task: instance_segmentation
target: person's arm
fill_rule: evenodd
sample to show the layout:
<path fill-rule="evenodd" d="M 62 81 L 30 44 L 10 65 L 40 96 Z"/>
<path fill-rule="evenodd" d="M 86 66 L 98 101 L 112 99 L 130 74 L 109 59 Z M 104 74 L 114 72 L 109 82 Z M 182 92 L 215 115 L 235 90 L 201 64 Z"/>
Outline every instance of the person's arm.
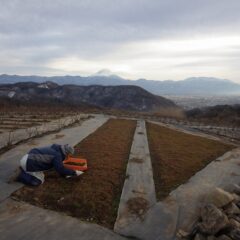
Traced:
<path fill-rule="evenodd" d="M 55 169 L 59 174 L 67 176 L 75 176 L 77 175 L 76 171 L 69 169 L 65 168 L 63 164 L 61 155 L 58 153 L 56 153 L 54 158 L 53 161 L 53 165 Z"/>
<path fill-rule="evenodd" d="M 83 174 L 85 172 L 77 170 L 75 172 L 77 177 L 78 176 L 79 176 Z M 66 175 L 66 178 L 68 178 L 72 177 L 72 175 Z"/>

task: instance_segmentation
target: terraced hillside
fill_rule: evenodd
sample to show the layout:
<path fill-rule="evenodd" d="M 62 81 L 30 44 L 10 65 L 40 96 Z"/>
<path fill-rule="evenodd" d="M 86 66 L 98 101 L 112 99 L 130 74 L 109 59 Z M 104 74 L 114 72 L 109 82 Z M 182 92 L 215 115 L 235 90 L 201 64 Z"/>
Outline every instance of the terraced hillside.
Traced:
<path fill-rule="evenodd" d="M 114 225 L 118 230 L 119 221 L 115 222 L 117 217 L 123 221 L 128 222 L 129 218 L 128 213 L 125 217 L 119 210 L 119 201 L 127 201 L 126 210 L 132 216 L 142 219 L 151 207 L 144 195 L 150 190 L 144 188 L 145 184 L 144 181 L 152 177 L 151 173 L 147 178 L 146 172 L 153 171 L 153 180 L 155 187 L 153 195 L 157 195 L 157 201 L 165 199 L 172 190 L 176 189 L 179 185 L 183 184 L 198 171 L 200 171 L 209 163 L 226 152 L 234 148 L 232 145 L 189 134 L 184 133 L 160 126 L 156 124 L 148 123 L 146 130 L 136 130 L 135 135 L 136 120 L 118 119 L 111 119 L 97 130 L 75 146 L 76 154 L 87 159 L 89 164 L 89 169 L 82 176 L 69 179 L 62 178 L 54 171 L 50 171 L 46 173 L 46 182 L 39 187 L 25 187 L 20 189 L 14 193 L 14 197 L 19 199 L 44 208 L 48 208 L 65 213 L 89 222 L 94 222 L 112 229 Z M 148 161 L 145 157 L 149 155 L 147 151 L 149 143 L 150 163 L 153 168 L 147 169 L 141 168 L 141 165 Z M 129 190 L 132 191 L 134 201 L 126 195 Z M 143 152 L 139 150 L 144 146 L 148 146 Z M 130 160 L 130 155 L 137 156 Z M 138 126 L 143 121 L 138 120 Z M 128 171 L 131 165 L 132 170 Z M 145 124 L 140 126 L 145 128 Z M 136 146 L 133 148 L 132 143 Z"/>

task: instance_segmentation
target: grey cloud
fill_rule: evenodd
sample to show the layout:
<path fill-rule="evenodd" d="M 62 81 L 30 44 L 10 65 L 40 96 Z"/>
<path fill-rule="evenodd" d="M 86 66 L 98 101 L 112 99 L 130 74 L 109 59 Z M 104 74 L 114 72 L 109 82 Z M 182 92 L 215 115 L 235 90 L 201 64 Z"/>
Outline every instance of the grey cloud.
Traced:
<path fill-rule="evenodd" d="M 203 34 L 225 34 L 238 32 L 240 28 L 240 19 L 239 15 L 240 7 L 240 1 L 236 0 L 203 0 L 199 1 L 189 0 L 124 0 L 120 1 L 116 0 L 50 0 L 0 0 L 1 5 L 0 12 L 0 58 L 10 53 L 14 52 L 27 63 L 36 64 L 46 63 L 52 59 L 72 55 L 76 55 L 87 59 L 102 57 L 124 43 L 134 41 L 150 39 L 191 37 Z"/>
<path fill-rule="evenodd" d="M 0 72 L 6 72 L 9 74 L 15 74 L 17 73 L 19 75 L 31 75 L 31 73 L 34 73 L 34 75 L 40 75 L 44 76 L 53 75 L 63 75 L 67 74 L 65 72 L 58 69 L 54 69 L 46 67 L 32 66 L 27 65 L 21 66 L 16 65 L 13 69 L 11 66 L 7 66 L 3 67 L 0 66 Z"/>
<path fill-rule="evenodd" d="M 240 57 L 240 56 L 236 57 L 232 57 L 224 59 L 211 59 L 197 60 L 193 60 L 193 61 L 180 64 L 177 64 L 173 65 L 173 67 L 178 68 L 192 68 L 202 68 L 204 71 L 204 68 L 215 67 L 219 65 L 223 68 L 227 65 L 228 69 L 230 65 L 231 66 L 230 68 L 238 70 L 239 69 Z M 231 62 L 231 64 L 228 63 Z"/>
<path fill-rule="evenodd" d="M 2 32 L 9 33 L 24 33 L 29 34 L 48 31 L 54 31 L 62 33 L 71 34 L 77 33 L 82 37 L 87 36 L 94 37 L 105 40 L 121 40 L 141 37 L 145 38 L 150 37 L 175 33 L 179 33 L 181 31 L 194 32 L 193 26 L 199 32 L 198 28 L 211 29 L 213 32 L 215 28 L 226 27 L 232 28 L 239 25 L 239 16 L 240 2 L 236 0 L 235 1 L 217 0 L 203 0 L 199 1 L 185 0 L 178 1 L 178 0 L 159 1 L 151 0 L 121 0 L 123 1 L 105 0 L 92 1 L 86 0 L 65 1 L 55 0 L 51 1 L 23 0 L 14 1 L 2 0 L 1 17 L 0 28 Z"/>

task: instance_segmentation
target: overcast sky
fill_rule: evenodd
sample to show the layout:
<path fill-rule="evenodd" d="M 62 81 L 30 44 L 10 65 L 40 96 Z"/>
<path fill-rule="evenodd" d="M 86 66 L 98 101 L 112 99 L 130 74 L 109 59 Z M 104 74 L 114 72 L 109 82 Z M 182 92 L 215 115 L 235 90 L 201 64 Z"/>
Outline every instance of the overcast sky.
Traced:
<path fill-rule="evenodd" d="M 131 79 L 144 78 L 154 80 L 164 80 L 169 79 L 178 80 L 194 76 L 204 76 L 226 78 L 240 83 L 240 0 L 0 0 L 0 73 L 27 75 L 90 75 L 102 69 L 108 69 L 123 77 Z"/>

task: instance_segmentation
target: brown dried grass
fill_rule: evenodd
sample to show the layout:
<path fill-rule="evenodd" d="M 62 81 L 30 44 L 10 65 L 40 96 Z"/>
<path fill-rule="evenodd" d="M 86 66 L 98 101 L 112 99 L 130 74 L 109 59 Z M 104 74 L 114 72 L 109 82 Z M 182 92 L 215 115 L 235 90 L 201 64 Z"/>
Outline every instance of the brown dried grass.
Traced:
<path fill-rule="evenodd" d="M 160 200 L 164 199 L 170 192 L 180 185 L 184 183 L 197 172 L 204 168 L 209 163 L 226 152 L 234 148 L 234 146 L 201 137 L 195 136 L 177 131 L 151 123 L 147 123 L 147 128 L 149 144 L 152 162 L 154 179 L 155 183 L 157 198 Z"/>

